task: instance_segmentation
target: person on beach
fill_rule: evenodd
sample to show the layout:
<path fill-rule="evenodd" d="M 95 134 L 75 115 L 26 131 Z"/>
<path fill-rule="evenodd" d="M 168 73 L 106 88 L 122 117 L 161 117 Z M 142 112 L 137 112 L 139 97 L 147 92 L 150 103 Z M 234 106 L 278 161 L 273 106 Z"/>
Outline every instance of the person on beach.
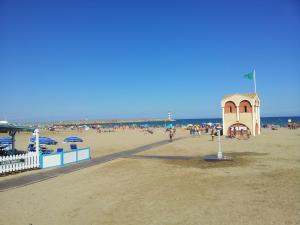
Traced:
<path fill-rule="evenodd" d="M 247 136 L 248 140 L 249 139 L 251 134 L 250 129 L 248 127 L 246 132 Z"/>
<path fill-rule="evenodd" d="M 236 127 L 234 125 L 233 130 L 233 137 L 236 137 L 237 133 Z"/>
<path fill-rule="evenodd" d="M 173 141 L 173 137 L 175 134 L 175 133 L 174 129 L 170 128 L 169 130 L 168 128 L 169 133 L 170 143 Z"/>
<path fill-rule="evenodd" d="M 240 136 L 243 140 L 244 138 L 244 130 L 242 128 L 240 132 Z"/>
<path fill-rule="evenodd" d="M 201 133 L 201 128 L 199 124 L 198 126 L 197 129 L 198 127 L 197 132 L 200 137 Z"/>
<path fill-rule="evenodd" d="M 215 128 L 213 127 L 211 131 L 212 142 L 213 140 L 214 142 L 215 132 Z"/>
<path fill-rule="evenodd" d="M 233 127 L 231 127 L 230 130 L 230 137 L 232 140 L 233 136 Z"/>
<path fill-rule="evenodd" d="M 195 133 L 195 126 L 193 126 L 192 129 L 192 134 L 194 137 Z"/>

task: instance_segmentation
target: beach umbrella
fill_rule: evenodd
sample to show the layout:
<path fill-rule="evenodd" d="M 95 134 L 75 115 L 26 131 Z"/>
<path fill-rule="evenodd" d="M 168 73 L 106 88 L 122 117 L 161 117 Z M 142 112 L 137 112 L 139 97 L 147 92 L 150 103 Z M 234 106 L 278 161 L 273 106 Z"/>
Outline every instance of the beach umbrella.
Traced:
<path fill-rule="evenodd" d="M 12 138 L 10 137 L 0 137 L 0 144 L 12 144 Z"/>
<path fill-rule="evenodd" d="M 83 142 L 83 140 L 81 138 L 73 136 L 69 137 L 68 137 L 64 139 L 64 142 Z"/>
<path fill-rule="evenodd" d="M 57 141 L 52 139 L 48 137 L 39 137 L 39 144 L 53 145 L 57 144 Z M 29 140 L 34 143 L 36 142 L 36 138 L 34 137 L 33 137 Z"/>

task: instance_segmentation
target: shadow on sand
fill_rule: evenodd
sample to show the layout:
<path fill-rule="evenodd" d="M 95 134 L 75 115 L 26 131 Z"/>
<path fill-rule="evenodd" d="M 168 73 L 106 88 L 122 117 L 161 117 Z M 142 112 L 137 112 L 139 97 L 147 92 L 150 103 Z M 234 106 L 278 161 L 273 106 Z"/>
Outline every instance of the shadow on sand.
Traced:
<path fill-rule="evenodd" d="M 191 168 L 197 168 L 208 169 L 212 168 L 233 167 L 241 167 L 249 165 L 250 163 L 254 161 L 256 156 L 261 156 L 268 155 L 268 153 L 245 152 L 230 152 L 225 154 L 225 155 L 230 157 L 233 159 L 230 161 L 218 161 L 208 162 L 204 160 L 204 156 L 199 156 L 195 157 L 191 156 L 170 156 L 148 155 L 132 155 L 124 158 L 139 159 L 148 159 L 161 160 L 165 163 L 176 166 Z"/>

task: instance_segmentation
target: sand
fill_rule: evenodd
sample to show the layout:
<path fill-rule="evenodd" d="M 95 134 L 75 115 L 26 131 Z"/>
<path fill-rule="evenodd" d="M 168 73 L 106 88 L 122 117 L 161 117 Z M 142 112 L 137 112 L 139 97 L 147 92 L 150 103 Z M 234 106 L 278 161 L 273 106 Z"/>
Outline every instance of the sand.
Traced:
<path fill-rule="evenodd" d="M 178 130 L 177 135 L 186 138 L 166 145 L 143 152 L 133 157 L 123 158 L 34 184 L 0 193 L 2 208 L 0 212 L 0 224 L 127 224 L 264 224 L 300 224 L 300 153 L 300 130 L 292 130 L 282 129 L 275 131 L 264 129 L 262 135 L 245 141 L 237 140 L 223 139 L 223 148 L 226 154 L 234 158 L 232 162 L 209 163 L 202 160 L 203 156 L 216 153 L 217 147 L 217 142 L 212 142 L 208 135 L 197 137 L 190 137 L 187 131 Z M 90 143 L 92 150 L 93 157 L 124 150 L 165 139 L 168 135 L 162 130 L 157 130 L 153 135 L 144 133 L 140 131 L 121 131 L 114 133 L 98 134 L 92 130 L 81 134 L 74 132 L 62 132 L 54 134 L 56 139 L 61 140 L 70 134 L 83 137 L 86 143 Z M 25 134 L 19 134 L 18 139 L 20 145 L 27 145 Z M 1 176 L 0 181 L 7 178 Z"/>
<path fill-rule="evenodd" d="M 70 143 L 63 143 L 64 138 L 71 136 L 76 136 L 82 138 L 84 141 L 81 143 L 76 143 L 78 146 L 78 148 L 90 146 L 92 150 L 91 153 L 92 157 L 104 155 L 128 149 L 130 149 L 144 145 L 163 140 L 167 139 L 167 134 L 164 129 L 156 128 L 153 134 L 147 132 L 140 129 L 132 130 L 118 130 L 115 132 L 107 133 L 98 133 L 94 130 L 82 131 L 83 132 L 69 130 L 55 131 L 54 132 L 45 130 L 40 130 L 40 136 L 45 136 L 50 137 L 59 142 L 58 144 L 53 146 L 47 146 L 51 149 L 64 148 L 65 150 L 70 149 Z M 29 140 L 33 133 L 27 132 L 29 133 L 20 133 L 16 134 L 16 148 L 20 150 L 27 149 L 28 143 L 29 145 Z M 188 132 L 180 129 L 177 133 L 176 137 L 188 136 Z M 0 136 L 8 136 L 5 134 L 0 134 Z"/>

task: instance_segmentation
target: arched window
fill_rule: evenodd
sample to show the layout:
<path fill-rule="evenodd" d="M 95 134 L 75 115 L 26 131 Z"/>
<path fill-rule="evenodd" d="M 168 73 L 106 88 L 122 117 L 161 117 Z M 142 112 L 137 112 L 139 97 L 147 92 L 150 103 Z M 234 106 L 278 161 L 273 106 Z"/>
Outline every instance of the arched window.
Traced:
<path fill-rule="evenodd" d="M 235 123 L 237 124 L 233 124 L 228 128 L 227 132 L 227 136 L 234 137 L 239 136 L 244 134 L 242 133 L 249 132 L 251 133 L 248 127 L 244 124 L 240 123 Z"/>
<path fill-rule="evenodd" d="M 252 111 L 252 107 L 250 102 L 246 100 L 244 100 L 240 102 L 239 109 L 240 113 L 251 113 Z"/>
<path fill-rule="evenodd" d="M 236 106 L 234 102 L 230 101 L 229 101 L 225 103 L 224 112 L 227 113 L 236 113 Z"/>

